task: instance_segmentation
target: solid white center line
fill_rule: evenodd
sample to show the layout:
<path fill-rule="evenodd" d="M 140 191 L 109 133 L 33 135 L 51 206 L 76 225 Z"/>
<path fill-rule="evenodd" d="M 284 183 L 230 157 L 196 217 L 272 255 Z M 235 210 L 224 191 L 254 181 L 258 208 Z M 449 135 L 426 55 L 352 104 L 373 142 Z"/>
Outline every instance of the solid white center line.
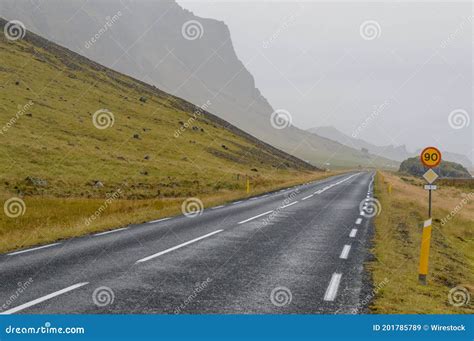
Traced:
<path fill-rule="evenodd" d="M 327 301 L 333 301 L 336 297 L 341 278 L 342 274 L 337 273 L 333 273 L 329 284 L 324 296 L 324 300 Z"/>
<path fill-rule="evenodd" d="M 268 214 L 274 211 L 272 210 L 267 212 L 266 212 L 253 217 L 247 219 L 238 223 L 238 224 L 242 224 L 252 220 L 256 219 L 260 217 Z"/>
<path fill-rule="evenodd" d="M 340 258 L 343 259 L 347 259 L 350 251 L 351 247 L 350 245 L 344 245 L 343 249 L 340 255 Z"/>
<path fill-rule="evenodd" d="M 291 203 L 280 207 L 282 209 L 293 205 L 299 202 L 297 201 Z"/>
<path fill-rule="evenodd" d="M 17 251 L 10 253 L 6 254 L 10 256 L 24 253 L 33 251 L 50 247 L 61 244 L 59 243 L 52 243 L 54 244 L 50 244 L 33 248 L 28 249 L 19 251 Z"/>
<path fill-rule="evenodd" d="M 352 229 L 350 233 L 349 237 L 354 238 L 356 235 L 358 230 L 356 229 Z"/>
<path fill-rule="evenodd" d="M 303 201 L 312 197 L 313 197 L 314 194 L 312 194 L 306 197 L 302 198 L 302 202 Z"/>
<path fill-rule="evenodd" d="M 186 242 L 170 248 L 152 255 L 136 261 L 136 263 L 139 263 L 147 261 L 160 256 L 178 249 L 183 247 L 201 240 L 223 231 L 222 229 L 221 229 L 202 236 Z"/>
<path fill-rule="evenodd" d="M 94 234 L 93 236 L 99 236 L 108 234 L 112 233 L 117 232 L 128 229 L 128 227 L 125 227 L 121 228 L 113 230 L 103 232 Z"/>
<path fill-rule="evenodd" d="M 362 221 L 362 218 L 357 218 L 356 222 L 355 223 L 355 224 L 360 225 Z"/>
<path fill-rule="evenodd" d="M 43 302 L 50 299 L 81 287 L 88 284 L 90 282 L 82 282 L 84 283 L 79 283 L 68 287 L 58 291 L 52 293 L 34 300 L 13 308 L 2 312 L 0 312 L 0 315 L 3 315 L 12 314 L 30 307 Z"/>
<path fill-rule="evenodd" d="M 160 219 L 147 222 L 147 223 L 152 224 L 150 223 L 155 223 L 168 220 L 172 218 L 169 217 L 168 218 L 164 218 Z"/>

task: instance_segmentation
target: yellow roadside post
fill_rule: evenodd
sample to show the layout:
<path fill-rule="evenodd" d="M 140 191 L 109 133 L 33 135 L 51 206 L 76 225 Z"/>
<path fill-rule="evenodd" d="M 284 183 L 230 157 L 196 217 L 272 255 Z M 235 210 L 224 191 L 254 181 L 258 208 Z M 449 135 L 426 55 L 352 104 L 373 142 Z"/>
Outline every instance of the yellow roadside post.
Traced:
<path fill-rule="evenodd" d="M 246 183 L 246 193 L 249 194 L 250 192 L 250 182 L 247 176 Z"/>
<path fill-rule="evenodd" d="M 419 280 L 420 284 L 425 285 L 427 284 L 428 267 L 429 263 L 430 244 L 432 227 L 432 191 L 437 189 L 437 186 L 432 183 L 438 178 L 438 174 L 431 168 L 438 166 L 441 161 L 441 153 L 436 147 L 427 147 L 421 152 L 420 158 L 423 165 L 429 168 L 423 175 L 424 179 L 429 183 L 423 187 L 429 191 L 428 198 L 428 220 L 424 221 L 421 242 L 419 270 Z"/>
<path fill-rule="evenodd" d="M 424 222 L 422 235 L 421 246 L 420 256 L 419 271 L 419 282 L 424 285 L 426 285 L 426 280 L 428 272 L 429 254 L 430 248 L 430 244 L 432 225 L 432 219 L 430 218 Z"/>
<path fill-rule="evenodd" d="M 388 192 L 390 196 L 392 192 L 392 185 L 390 182 L 388 186 Z"/>

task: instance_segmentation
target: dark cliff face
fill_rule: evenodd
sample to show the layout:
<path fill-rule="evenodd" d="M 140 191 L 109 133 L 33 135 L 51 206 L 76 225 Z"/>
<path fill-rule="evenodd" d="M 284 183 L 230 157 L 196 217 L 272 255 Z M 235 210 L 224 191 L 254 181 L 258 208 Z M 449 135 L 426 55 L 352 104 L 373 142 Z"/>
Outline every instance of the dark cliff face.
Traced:
<path fill-rule="evenodd" d="M 213 19 L 201 18 L 181 7 L 175 1 L 121 0 L 88 1 L 84 0 L 65 1 L 61 0 L 1 0 L 0 5 L 0 16 L 10 20 L 17 19 L 23 22 L 28 30 L 84 56 L 103 65 L 153 85 L 170 94 L 187 100 L 198 106 L 205 104 L 207 110 L 259 139 L 300 158 L 321 166 L 327 164 L 344 166 L 371 165 L 387 165 L 390 161 L 378 158 L 292 126 L 277 130 L 271 123 L 272 107 L 256 88 L 253 77 L 238 58 L 234 49 L 228 27 L 222 22 Z"/>

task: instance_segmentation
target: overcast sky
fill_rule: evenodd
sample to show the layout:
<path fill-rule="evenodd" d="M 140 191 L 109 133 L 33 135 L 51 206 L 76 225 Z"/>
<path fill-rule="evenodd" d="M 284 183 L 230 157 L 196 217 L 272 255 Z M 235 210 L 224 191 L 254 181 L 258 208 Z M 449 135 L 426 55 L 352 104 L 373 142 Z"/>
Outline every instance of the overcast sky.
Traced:
<path fill-rule="evenodd" d="M 364 3 L 354 1 L 350 3 L 313 1 L 309 2 L 229 1 L 177 1 L 197 15 L 223 21 L 229 26 L 236 53 L 254 76 L 258 87 L 275 109 L 285 109 L 291 113 L 294 125 L 304 129 L 319 126 L 331 125 L 346 133 L 379 145 L 393 144 L 398 145 L 405 144 L 412 151 L 430 145 L 473 157 L 473 113 L 472 3 L 468 2 L 455 4 L 448 1 L 441 3 L 414 3 L 410 2 Z"/>

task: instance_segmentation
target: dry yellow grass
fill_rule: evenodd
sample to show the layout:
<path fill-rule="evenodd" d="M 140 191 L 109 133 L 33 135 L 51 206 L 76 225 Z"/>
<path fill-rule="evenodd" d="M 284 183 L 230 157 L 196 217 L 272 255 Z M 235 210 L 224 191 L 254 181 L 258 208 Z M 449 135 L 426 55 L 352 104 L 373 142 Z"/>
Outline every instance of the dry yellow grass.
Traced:
<path fill-rule="evenodd" d="M 141 223 L 159 218 L 181 214 L 181 204 L 187 197 L 134 200 L 127 200 L 119 199 L 110 201 L 105 209 L 101 209 L 105 204 L 106 199 L 71 198 L 67 199 L 52 197 L 31 196 L 23 198 L 26 208 L 25 214 L 16 218 L 10 218 L 5 215 L 0 215 L 0 253 L 12 250 L 55 241 L 61 239 L 78 236 L 120 227 L 136 223 Z M 223 190 L 211 194 L 205 193 L 196 196 L 204 203 L 205 208 L 216 206 L 232 201 L 270 191 L 330 176 L 337 173 L 327 173 L 315 172 L 270 179 L 263 184 L 252 183 L 250 195 L 243 189 L 233 191 Z M 101 210 L 100 216 L 96 219 L 87 224 L 85 220 L 99 210 Z M 4 202 L 9 198 L 2 195 L 0 201 Z"/>
<path fill-rule="evenodd" d="M 473 305 L 453 306 L 448 301 L 449 290 L 460 285 L 472 291 L 474 280 L 473 268 L 474 262 L 473 250 L 474 246 L 474 196 L 469 188 L 443 186 L 433 194 L 433 228 L 430 255 L 430 267 L 427 286 L 423 286 L 418 283 L 418 268 L 421 234 L 421 224 L 427 217 L 427 192 L 422 188 L 423 180 L 409 177 L 401 177 L 387 172 L 377 173 L 375 196 L 381 201 L 382 211 L 375 221 L 376 228 L 373 251 L 376 260 L 367 265 L 372 274 L 374 286 L 383 283 L 382 287 L 377 293 L 370 309 L 376 313 L 474 313 Z M 446 218 L 457 205 L 461 207 L 450 221 Z M 392 195 L 387 194 L 389 183 L 392 187 Z"/>

